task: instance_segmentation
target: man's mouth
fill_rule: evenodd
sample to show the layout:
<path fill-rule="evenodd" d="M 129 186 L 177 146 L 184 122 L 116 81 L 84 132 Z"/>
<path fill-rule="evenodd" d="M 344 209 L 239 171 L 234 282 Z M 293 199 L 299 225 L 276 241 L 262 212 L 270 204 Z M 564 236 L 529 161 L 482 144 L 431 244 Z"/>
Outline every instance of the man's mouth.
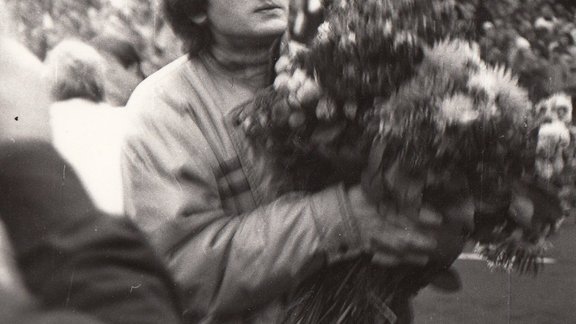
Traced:
<path fill-rule="evenodd" d="M 267 2 L 257 7 L 254 11 L 257 12 L 265 11 L 269 10 L 278 9 L 282 9 L 282 6 L 279 5 L 271 2 Z"/>

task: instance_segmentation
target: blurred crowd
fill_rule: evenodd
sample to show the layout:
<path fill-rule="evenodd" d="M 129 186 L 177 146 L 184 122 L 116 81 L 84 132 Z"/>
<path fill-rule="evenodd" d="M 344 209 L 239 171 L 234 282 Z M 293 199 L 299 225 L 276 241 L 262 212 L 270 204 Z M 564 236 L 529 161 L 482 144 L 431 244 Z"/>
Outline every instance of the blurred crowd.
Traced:
<path fill-rule="evenodd" d="M 552 0 L 534 0 L 530 1 L 512 0 L 487 0 L 476 2 L 477 7 L 476 12 L 482 55 L 490 63 L 508 66 L 519 76 L 521 84 L 528 89 L 533 100 L 537 101 L 559 91 L 573 93 L 576 86 L 576 17 L 574 8 L 576 4 L 570 1 Z"/>
<path fill-rule="evenodd" d="M 157 0 L 6 0 L 15 17 L 16 25 L 12 26 L 19 39 L 43 61 L 49 51 L 64 39 L 73 38 L 98 45 L 104 54 L 123 55 L 122 67 L 137 60 L 142 76 L 147 76 L 182 54 L 182 44 L 174 35 L 159 13 Z M 467 19 L 475 16 L 482 53 L 485 59 L 492 64 L 503 64 L 513 69 L 520 78 L 522 85 L 528 88 L 533 100 L 537 101 L 560 90 L 576 94 L 576 22 L 574 4 L 568 0 L 459 0 L 463 14 Z M 107 75 L 114 74 L 109 79 L 116 79 L 116 83 L 108 80 L 109 97 L 117 97 L 133 86 L 135 80 L 128 75 L 122 75 L 117 65 L 108 69 Z M 113 98 L 113 104 L 122 105 L 127 98 Z M 117 82 L 127 77 L 129 81 Z"/>
<path fill-rule="evenodd" d="M 84 41 L 89 41 L 96 37 L 112 37 L 126 41 L 133 46 L 142 59 L 142 70 L 147 75 L 158 69 L 181 54 L 179 42 L 163 19 L 158 15 L 157 0 L 6 0 L 7 4 L 13 13 L 16 26 L 12 26 L 19 39 L 35 54 L 42 60 L 46 57 L 48 51 L 63 39 L 74 38 Z"/>
<path fill-rule="evenodd" d="M 62 41 L 72 39 L 83 42 L 95 48 L 104 59 L 102 63 L 105 67 L 104 75 L 106 84 L 106 101 L 114 106 L 123 106 L 138 83 L 143 79 L 182 54 L 181 45 L 168 26 L 158 14 L 156 0 L 6 0 L 6 5 L 11 15 L 10 20 L 14 22 L 8 27 L 11 33 L 41 60 L 45 60 L 51 50 L 55 48 Z"/>

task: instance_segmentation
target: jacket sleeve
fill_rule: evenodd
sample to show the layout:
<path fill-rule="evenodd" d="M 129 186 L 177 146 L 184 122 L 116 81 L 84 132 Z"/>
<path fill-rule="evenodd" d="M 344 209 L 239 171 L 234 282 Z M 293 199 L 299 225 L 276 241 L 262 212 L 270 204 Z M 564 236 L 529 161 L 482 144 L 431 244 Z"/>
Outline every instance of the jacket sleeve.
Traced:
<path fill-rule="evenodd" d="M 18 267 L 28 289 L 46 310 L 58 311 L 67 309 L 86 314 L 108 323 L 179 323 L 181 314 L 172 280 L 138 229 L 127 219 L 113 218 L 97 211 L 73 172 L 48 143 L 19 141 L 0 144 L 0 206 L 3 220 L 16 255 Z"/>
<path fill-rule="evenodd" d="M 251 310 L 281 296 L 327 262 L 334 262 L 356 252 L 359 240 L 352 220 L 345 190 L 342 186 L 336 186 L 315 194 L 290 193 L 252 211 L 238 216 L 229 215 L 223 210 L 216 177 L 206 158 L 211 152 L 202 145 L 203 137 L 191 116 L 180 114 L 160 100 L 139 93 L 132 97 L 129 106 L 136 114 L 123 151 L 123 167 L 126 211 L 141 226 L 164 257 L 185 295 L 186 312 L 200 318 L 226 316 Z"/>

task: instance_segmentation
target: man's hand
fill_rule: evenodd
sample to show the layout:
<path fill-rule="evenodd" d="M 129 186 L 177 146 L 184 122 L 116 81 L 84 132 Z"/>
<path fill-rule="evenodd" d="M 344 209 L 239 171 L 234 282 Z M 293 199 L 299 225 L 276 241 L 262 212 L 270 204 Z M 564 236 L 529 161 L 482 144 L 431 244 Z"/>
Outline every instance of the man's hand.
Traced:
<path fill-rule="evenodd" d="M 352 209 L 360 235 L 363 251 L 373 254 L 373 263 L 387 267 L 405 263 L 419 265 L 426 265 L 433 256 L 438 254 L 438 249 L 443 229 L 444 220 L 442 215 L 430 207 L 422 206 L 419 211 L 417 217 L 409 217 L 393 206 L 389 208 L 383 206 L 378 209 L 366 196 L 360 186 L 354 186 L 348 192 Z"/>

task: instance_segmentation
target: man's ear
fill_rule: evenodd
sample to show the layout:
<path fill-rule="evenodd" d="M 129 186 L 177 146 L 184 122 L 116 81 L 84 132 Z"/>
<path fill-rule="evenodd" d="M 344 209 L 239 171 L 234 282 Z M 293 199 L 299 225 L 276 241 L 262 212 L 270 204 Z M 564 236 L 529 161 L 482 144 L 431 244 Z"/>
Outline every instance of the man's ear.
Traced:
<path fill-rule="evenodd" d="M 195 24 L 199 25 L 203 25 L 207 23 L 208 18 L 206 13 L 201 13 L 194 15 L 189 17 Z"/>

